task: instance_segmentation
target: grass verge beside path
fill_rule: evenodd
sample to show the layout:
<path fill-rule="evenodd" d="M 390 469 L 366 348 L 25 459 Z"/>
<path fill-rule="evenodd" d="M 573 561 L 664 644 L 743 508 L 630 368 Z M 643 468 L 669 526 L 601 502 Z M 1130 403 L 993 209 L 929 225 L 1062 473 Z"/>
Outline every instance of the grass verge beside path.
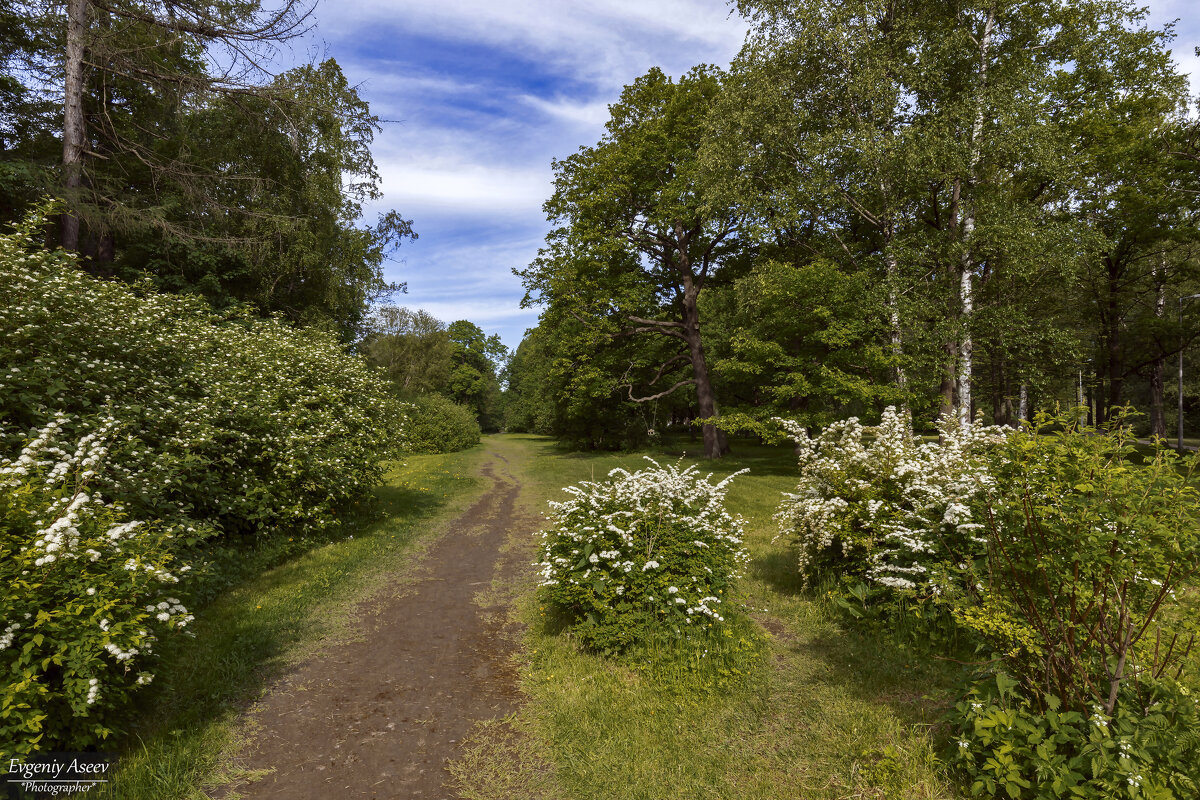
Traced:
<path fill-rule="evenodd" d="M 717 479 L 746 466 L 752 471 L 735 479 L 727 499 L 731 510 L 746 517 L 751 564 L 741 585 L 743 614 L 715 664 L 668 663 L 665 667 L 583 653 L 536 601 L 533 571 L 529 566 L 515 591 L 514 615 L 528 625 L 522 661 L 522 688 L 529 701 L 507 724 L 481 724 L 455 771 L 462 796 L 471 800 L 558 798 L 562 800 L 702 800 L 706 798 L 772 800 L 855 798 L 939 798 L 955 796 L 939 775 L 927 727 L 937 712 L 925 698 L 948 684 L 951 674 L 941 663 L 916 658 L 896 643 L 843 630 L 815 599 L 800 592 L 793 558 L 785 544 L 772 541 L 777 530 L 772 517 L 782 492 L 794 488 L 797 472 L 791 450 L 736 444 L 734 456 L 707 466 Z M 640 469 L 645 454 L 667 463 L 680 457 L 679 446 L 624 455 L 567 453 L 540 437 L 509 435 L 495 440 L 525 484 L 523 504 L 538 515 L 565 485 L 604 478 L 612 468 Z M 528 564 L 535 559 L 538 540 L 530 531 L 513 531 L 511 547 Z"/>
<path fill-rule="evenodd" d="M 376 493 L 379 501 L 372 521 L 349 521 L 341 530 L 299 553 L 290 552 L 305 545 L 282 536 L 265 537 L 252 549 L 224 552 L 217 560 L 237 561 L 240 580 L 198 611 L 194 638 L 165 645 L 156 681 L 140 702 L 143 711 L 138 724 L 122 741 L 122 759 L 106 797 L 134 800 L 204 798 L 203 787 L 223 782 L 221 773 L 233 769 L 224 757 L 236 743 L 238 714 L 286 665 L 311 655 L 324 644 L 354 634 L 351 614 L 359 602 L 393 582 L 420 549 L 428 546 L 445 526 L 476 497 L 483 485 L 475 472 L 486 451 L 479 447 L 456 454 L 413 456 L 389 470 L 385 483 Z"/>

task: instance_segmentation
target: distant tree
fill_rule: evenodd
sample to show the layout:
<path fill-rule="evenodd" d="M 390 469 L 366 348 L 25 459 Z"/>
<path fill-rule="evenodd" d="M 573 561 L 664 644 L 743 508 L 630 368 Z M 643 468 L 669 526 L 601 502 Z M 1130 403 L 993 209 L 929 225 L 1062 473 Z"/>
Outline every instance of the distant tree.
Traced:
<path fill-rule="evenodd" d="M 444 324 L 425 311 L 389 306 L 376 309 L 368 321 L 369 332 L 360 345 L 369 362 L 383 369 L 401 397 L 442 392 L 448 385 L 453 364 L 454 346 Z"/>
<path fill-rule="evenodd" d="M 526 300 L 584 308 L 596 318 L 621 323 L 612 336 L 662 337 L 670 347 L 647 386 L 628 381 L 623 388 L 631 401 L 648 404 L 682 390 L 694 391 L 700 418 L 715 418 L 719 411 L 702 339 L 699 298 L 743 224 L 746 213 L 733 202 L 723 202 L 708 192 L 697 153 L 706 131 L 706 118 L 721 88 L 716 71 L 700 66 L 675 83 L 656 67 L 624 89 L 619 101 L 611 106 L 605 134 L 599 143 L 555 164 L 555 193 L 544 207 L 556 227 L 536 261 L 521 273 L 527 289 Z M 728 450 L 724 433 L 714 424 L 704 425 L 704 456 L 717 459 Z"/>
<path fill-rule="evenodd" d="M 498 335 L 486 336 L 480 327 L 464 319 L 449 324 L 447 331 L 452 347 L 450 376 L 444 392 L 453 400 L 475 410 L 483 430 L 498 430 L 503 421 L 502 398 L 498 372 L 507 352 Z"/>

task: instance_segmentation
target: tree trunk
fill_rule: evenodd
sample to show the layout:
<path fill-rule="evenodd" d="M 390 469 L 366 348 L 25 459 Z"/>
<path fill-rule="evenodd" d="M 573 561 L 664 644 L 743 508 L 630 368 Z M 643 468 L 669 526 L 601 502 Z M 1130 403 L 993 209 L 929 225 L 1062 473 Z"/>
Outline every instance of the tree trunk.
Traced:
<path fill-rule="evenodd" d="M 1026 383 L 1022 382 L 1019 389 L 1019 401 L 1018 420 L 1019 424 L 1025 423 L 1029 419 L 1028 398 L 1028 387 Z"/>
<path fill-rule="evenodd" d="M 1119 289 L 1120 269 L 1117 260 L 1110 257 L 1106 259 L 1108 270 L 1108 327 L 1106 339 L 1109 388 L 1106 417 L 1110 414 L 1112 409 L 1119 407 L 1123 404 L 1123 374 L 1121 344 L 1121 317 L 1118 293 Z"/>
<path fill-rule="evenodd" d="M 77 251 L 79 246 L 80 223 L 78 215 L 70 207 L 78 204 L 83 181 L 83 162 L 86 138 L 83 104 L 85 37 L 88 25 L 89 0 L 67 0 L 67 33 L 65 61 L 63 141 L 63 184 L 69 208 L 62 218 L 61 242 L 65 250 Z"/>
<path fill-rule="evenodd" d="M 960 281 L 959 290 L 962 318 L 962 339 L 959 347 L 958 402 L 960 423 L 964 426 L 971 424 L 973 411 L 972 393 L 973 361 L 973 344 L 972 325 L 974 309 L 973 279 L 975 266 L 971 250 L 976 221 L 974 204 L 972 196 L 962 203 L 960 241 L 962 248 L 960 259 Z M 976 97 L 976 111 L 972 126 L 967 177 L 969 184 L 975 183 L 975 174 L 981 155 L 985 100 L 981 95 L 987 86 L 988 74 L 988 62 L 995 20 L 995 8 L 989 8 L 982 35 L 979 39 L 980 95 Z M 956 181 L 955 195 L 961 195 L 960 182 Z"/>
<path fill-rule="evenodd" d="M 940 396 L 939 417 L 953 415 L 955 408 L 955 383 L 957 368 L 957 344 L 952 340 L 945 345 L 946 355 L 940 388 Z"/>
<path fill-rule="evenodd" d="M 1083 374 L 1081 369 L 1078 374 L 1077 393 L 1077 408 L 1079 415 L 1079 424 L 1081 427 L 1087 425 L 1087 412 L 1083 382 Z"/>
<path fill-rule="evenodd" d="M 901 322 L 896 284 L 898 272 L 898 264 L 890 246 L 891 229 L 889 224 L 886 234 L 889 240 L 886 249 L 887 276 L 889 285 L 888 307 L 891 339 L 891 347 L 893 356 L 896 360 L 895 368 L 895 378 L 898 389 L 905 394 L 907 390 L 907 377 L 902 363 L 903 351 Z M 903 406 L 907 410 L 908 403 L 906 398 Z"/>
<path fill-rule="evenodd" d="M 959 290 L 963 326 L 959 345 L 958 372 L 958 406 L 960 423 L 965 426 L 969 425 L 972 419 L 973 340 L 971 326 L 974 310 L 973 281 L 973 266 L 969 253 L 964 251 Z M 963 225 L 964 247 L 969 239 L 974 226 L 973 213 L 964 214 Z"/>
<path fill-rule="evenodd" d="M 1151 436 L 1166 438 L 1166 431 L 1164 401 L 1164 374 L 1165 360 L 1160 348 L 1151 365 L 1150 388 L 1150 408 Z M 1154 277 L 1156 292 L 1154 310 L 1155 317 L 1161 320 L 1165 315 L 1166 302 L 1165 293 L 1165 267 L 1162 254 L 1154 271 Z"/>
<path fill-rule="evenodd" d="M 684 335 L 692 368 L 697 398 L 699 417 L 703 419 L 714 418 L 720 415 L 708 370 L 701 340 L 697 299 L 698 291 L 685 291 L 683 297 L 683 311 Z M 706 423 L 702 428 L 704 444 L 704 454 L 707 459 L 720 458 L 729 451 L 726 434 L 715 426 Z"/>

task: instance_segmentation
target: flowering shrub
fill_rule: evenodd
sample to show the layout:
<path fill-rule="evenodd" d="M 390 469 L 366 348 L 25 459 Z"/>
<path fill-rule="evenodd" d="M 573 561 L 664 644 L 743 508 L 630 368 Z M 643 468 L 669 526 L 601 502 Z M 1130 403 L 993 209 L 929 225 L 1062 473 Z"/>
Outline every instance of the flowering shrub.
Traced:
<path fill-rule="evenodd" d="M 955 706 L 949 717 L 960 733 L 952 745 L 950 763 L 963 779 L 971 795 L 979 797 L 1008 797 L 1020 800 L 1142 798 L 1149 800 L 1179 800 L 1200 796 L 1200 706 L 1194 693 L 1174 681 L 1147 681 L 1135 692 L 1127 689 L 1113 715 L 1097 705 L 1086 710 L 1067 710 L 1055 695 L 1036 703 L 1015 690 L 1016 682 L 1001 673 L 995 683 L 980 684 Z"/>
<path fill-rule="evenodd" d="M 1002 429 L 974 423 L 965 427 L 952 417 L 941 419 L 939 442 L 922 442 L 913 435 L 908 417 L 889 406 L 876 428 L 865 428 L 856 417 L 831 424 L 815 438 L 794 422 L 781 420 L 797 444 L 801 477 L 795 493 L 786 495 L 776 515 L 782 533 L 796 544 L 801 574 L 808 583 L 824 568 L 835 568 L 842 573 L 864 577 L 881 586 L 904 589 L 932 587 L 937 592 L 946 588 L 956 564 L 982 549 L 981 524 L 972 517 L 971 503 L 991 482 L 984 447 L 1003 438 Z"/>
<path fill-rule="evenodd" d="M 44 221 L 45 209 L 0 240 L 0 365 L 0 408 L 4 409 L 0 452 L 13 453 L 19 436 L 50 421 L 52 408 L 69 414 L 64 427 L 82 437 L 84 421 L 102 411 L 122 423 L 108 453 L 112 469 L 90 481 L 93 490 L 123 503 L 140 519 L 212 521 L 221 529 L 282 525 L 319 527 L 332 521 L 334 508 L 374 486 L 380 476 L 379 460 L 390 452 L 399 434 L 399 405 L 361 359 L 349 356 L 331 333 L 311 329 L 297 330 L 276 319 L 261 319 L 244 312 L 217 315 L 196 297 L 155 294 L 150 288 L 100 280 L 80 272 L 69 253 L 39 249 L 35 232 Z"/>
<path fill-rule="evenodd" d="M 193 618 L 170 592 L 178 577 L 170 556 L 173 534 L 163 526 L 129 520 L 118 505 L 108 504 L 88 486 L 100 473 L 117 425 L 109 418 L 70 446 L 63 447 L 63 431 L 72 420 L 61 413 L 27 440 L 15 459 L 0 458 L 0 522 L 6 534 L 0 539 L 0 730 L 0 757 L 56 748 L 82 749 L 108 736 L 112 719 L 131 691 L 154 677 L 141 669 L 158 635 L 185 627 Z"/>
<path fill-rule="evenodd" d="M 715 484 L 697 474 L 697 467 L 662 466 L 647 457 L 653 467 L 631 473 L 621 469 L 613 470 L 605 482 L 588 482 L 566 488 L 572 499 L 551 503 L 553 527 L 542 533 L 541 587 L 545 598 L 571 614 L 582 642 L 599 650 L 622 650 L 654 630 L 692 625 L 718 626 L 725 621 L 721 605 L 747 556 L 741 544 L 742 523 L 724 509 L 724 496 L 733 475 Z"/>
<path fill-rule="evenodd" d="M 415 453 L 443 453 L 456 452 L 479 444 L 481 437 L 480 425 L 472 410 L 439 394 L 421 395 L 413 402 L 404 404 L 402 425 L 405 451 Z"/>

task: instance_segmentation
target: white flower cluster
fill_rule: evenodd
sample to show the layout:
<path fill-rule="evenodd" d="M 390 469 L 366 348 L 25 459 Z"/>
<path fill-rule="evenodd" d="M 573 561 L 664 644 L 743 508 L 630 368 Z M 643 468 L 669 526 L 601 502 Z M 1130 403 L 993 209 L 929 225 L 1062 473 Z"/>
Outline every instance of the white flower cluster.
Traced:
<path fill-rule="evenodd" d="M 13 622 L 8 625 L 0 637 L 0 650 L 6 649 L 12 644 L 14 637 L 21 626 L 19 622 Z"/>
<path fill-rule="evenodd" d="M 958 548 L 972 549 L 983 541 L 978 532 L 982 526 L 971 518 L 971 502 L 993 482 L 982 454 L 985 445 L 997 442 L 1007 429 L 975 423 L 964 427 L 955 417 L 942 418 L 938 441 L 923 442 L 913 435 L 908 416 L 888 406 L 877 427 L 866 428 L 856 417 L 832 424 L 815 438 L 794 422 L 781 420 L 797 445 L 801 476 L 796 492 L 786 495 L 776 515 L 782 533 L 798 544 L 800 570 L 807 581 L 820 557 L 858 559 L 865 576 L 881 585 L 908 590 L 931 583 L 930 564 L 955 555 Z M 942 590 L 934 580 L 933 591 Z"/>
<path fill-rule="evenodd" d="M 650 458 L 651 467 L 631 473 L 621 468 L 611 471 L 606 482 L 587 482 L 564 489 L 572 499 L 551 503 L 553 527 L 542 532 L 541 587 L 560 590 L 569 603 L 587 595 L 587 607 L 603 612 L 605 602 L 641 603 L 689 623 L 702 618 L 711 623 L 725 621 L 719 610 L 723 600 L 713 587 L 737 578 L 748 557 L 742 545 L 743 521 L 730 515 L 723 503 L 730 481 L 744 470 L 714 484 L 695 467 L 662 466 Z"/>
<path fill-rule="evenodd" d="M 88 487 L 106 469 L 105 458 L 117 424 L 110 418 L 78 425 L 90 429 L 71 446 L 61 446 L 75 420 L 59 413 L 43 427 L 30 432 L 14 458 L 0 456 L 0 525 L 6 531 L 0 546 L 0 672 L 32 676 L 30 680 L 0 683 L 0 706 L 31 709 L 29 725 L 40 726 L 36 712 L 55 702 L 71 706 L 67 718 L 102 715 L 123 693 L 142 683 L 118 676 L 137 658 L 150 653 L 157 633 L 185 627 L 193 618 L 178 598 L 161 596 L 165 585 L 178 582 L 178 571 L 171 570 L 172 528 L 124 519 L 122 509 Z M 66 662 L 101 669 L 106 652 L 117 664 L 101 693 L 101 679 L 55 669 L 50 664 Z"/>

